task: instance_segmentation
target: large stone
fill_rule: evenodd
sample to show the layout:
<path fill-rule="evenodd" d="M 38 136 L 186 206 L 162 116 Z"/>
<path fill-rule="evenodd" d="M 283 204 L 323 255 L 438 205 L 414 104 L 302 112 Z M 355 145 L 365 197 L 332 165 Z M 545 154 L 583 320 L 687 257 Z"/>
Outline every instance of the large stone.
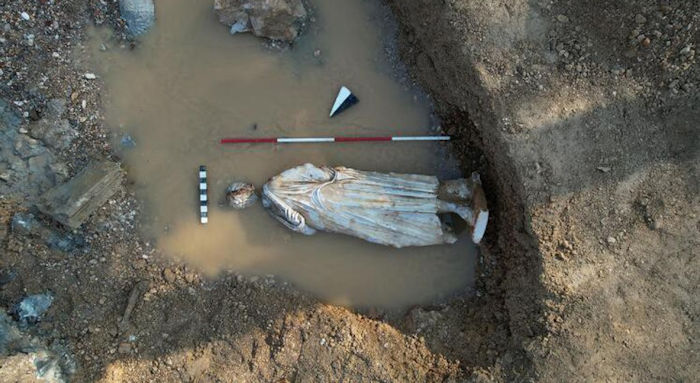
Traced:
<path fill-rule="evenodd" d="M 47 104 L 43 118 L 29 126 L 29 134 L 34 138 L 43 141 L 45 145 L 57 149 L 64 149 L 68 148 L 75 137 L 79 134 L 71 125 L 68 120 L 61 118 L 66 109 L 65 101 L 61 99 L 52 99 Z"/>
<path fill-rule="evenodd" d="M 37 140 L 32 138 L 25 135 L 19 135 L 14 143 L 14 151 L 20 158 L 25 159 L 36 156 L 46 153 L 47 149 L 42 143 Z"/>
<path fill-rule="evenodd" d="M 89 166 L 67 182 L 51 189 L 40 197 L 37 206 L 42 212 L 49 215 L 59 222 L 71 228 L 77 228 L 98 208 L 108 200 L 118 189 L 122 179 L 122 173 L 119 165 L 110 161 L 103 161 Z"/>
<path fill-rule="evenodd" d="M 0 99 L 0 194 L 10 194 L 19 193 L 23 195 L 37 195 L 55 185 L 56 181 L 65 178 L 65 165 L 56 161 L 56 157 L 50 148 L 63 149 L 69 146 L 71 141 L 77 136 L 77 132 L 72 128 L 67 120 L 60 118 L 65 111 L 65 101 L 58 99 L 54 99 L 48 102 L 44 118 L 28 126 L 31 135 L 20 133 L 22 121 L 18 113 L 10 108 L 8 103 Z"/>
<path fill-rule="evenodd" d="M 2 99 L 0 99 L 0 125 L 4 125 L 9 130 L 14 130 L 18 128 L 21 122 L 21 118 L 18 113 L 13 110 L 10 106 L 9 103 Z"/>
<path fill-rule="evenodd" d="M 132 37 L 140 35 L 148 31 L 155 21 L 155 8 L 153 0 L 119 0 L 121 17 L 126 21 L 127 31 Z"/>
<path fill-rule="evenodd" d="M 51 119 L 45 118 L 31 125 L 29 130 L 31 137 L 42 140 L 45 144 L 56 149 L 64 149 L 68 148 L 73 140 L 78 136 L 78 132 L 72 128 L 68 120 L 64 119 Z"/>
<path fill-rule="evenodd" d="M 214 9 L 221 23 L 231 27 L 230 31 L 232 34 L 240 32 L 251 32 L 256 36 L 289 42 L 297 38 L 307 18 L 307 12 L 301 0 L 214 0 Z"/>

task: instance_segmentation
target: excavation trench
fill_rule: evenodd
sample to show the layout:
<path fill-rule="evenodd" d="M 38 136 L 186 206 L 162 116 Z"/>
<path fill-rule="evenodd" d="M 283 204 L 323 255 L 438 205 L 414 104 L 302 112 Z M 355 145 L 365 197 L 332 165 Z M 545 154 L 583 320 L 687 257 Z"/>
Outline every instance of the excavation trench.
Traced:
<path fill-rule="evenodd" d="M 153 30 L 132 50 L 114 43 L 106 29 L 92 31 L 93 56 L 108 89 L 106 108 L 108 122 L 114 133 L 114 144 L 123 160 L 133 189 L 145 206 L 144 233 L 155 240 L 162 251 L 211 275 L 227 270 L 259 275 L 274 274 L 329 302 L 357 307 L 374 306 L 396 308 L 429 303 L 472 292 L 476 249 L 465 234 L 455 245 L 400 249 L 387 248 L 340 235 L 320 234 L 308 237 L 292 233 L 268 216 L 261 206 L 238 212 L 224 206 L 224 190 L 231 181 L 244 180 L 259 186 L 277 173 L 308 161 L 320 165 L 340 165 L 367 170 L 430 174 L 445 178 L 460 177 L 460 161 L 451 155 L 448 146 L 436 143 L 409 143 L 327 144 L 292 146 L 222 146 L 217 141 L 226 136 L 317 136 L 422 135 L 439 133 L 427 97 L 411 85 L 397 60 L 393 44 L 386 36 L 394 36 L 390 11 L 377 2 L 324 1 L 316 4 L 316 21 L 292 49 L 274 50 L 250 35 L 229 36 L 226 27 L 218 23 L 208 2 L 177 0 L 158 3 L 158 20 Z M 207 165 L 210 196 L 210 216 L 208 225 L 199 225 L 197 197 L 197 170 L 200 165 Z M 359 105 L 330 120 L 327 113 L 340 85 L 348 85 L 360 99 Z"/>

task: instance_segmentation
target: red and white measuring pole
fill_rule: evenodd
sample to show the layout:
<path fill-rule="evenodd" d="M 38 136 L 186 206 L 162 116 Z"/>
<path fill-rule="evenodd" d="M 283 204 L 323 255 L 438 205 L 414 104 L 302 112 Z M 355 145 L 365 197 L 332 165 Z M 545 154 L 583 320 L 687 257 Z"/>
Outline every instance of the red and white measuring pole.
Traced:
<path fill-rule="evenodd" d="M 255 143 L 272 143 L 276 144 L 289 143 L 329 143 L 352 142 L 365 142 L 408 141 L 449 141 L 451 136 L 371 136 L 367 137 L 299 137 L 295 138 L 289 137 L 267 138 L 224 138 L 220 140 L 220 144 Z"/>

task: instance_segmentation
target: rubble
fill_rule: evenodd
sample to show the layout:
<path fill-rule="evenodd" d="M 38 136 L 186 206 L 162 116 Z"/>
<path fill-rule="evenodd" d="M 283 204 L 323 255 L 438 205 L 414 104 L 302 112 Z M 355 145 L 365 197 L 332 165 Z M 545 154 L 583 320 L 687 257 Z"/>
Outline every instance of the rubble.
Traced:
<path fill-rule="evenodd" d="M 231 27 L 230 33 L 251 32 L 256 36 L 289 42 L 293 42 L 299 35 L 307 19 L 307 12 L 301 0 L 214 0 L 214 9 L 221 23 Z"/>
<path fill-rule="evenodd" d="M 70 252 L 84 247 L 86 241 L 81 235 L 61 232 L 48 227 L 35 218 L 34 214 L 26 212 L 18 212 L 13 217 L 10 225 L 13 233 L 17 235 L 30 236 L 40 238 L 49 248 L 66 252 Z"/>
<path fill-rule="evenodd" d="M 22 332 L 14 321 L 2 311 L 0 315 L 0 356 L 3 362 L 0 366 L 0 381 L 6 382 L 13 381 L 24 381 L 66 382 L 76 369 L 76 363 L 72 356 L 61 342 L 53 342 L 48 346 L 44 344 L 37 338 L 30 337 Z"/>
<path fill-rule="evenodd" d="M 37 206 L 42 212 L 52 217 L 57 221 L 71 228 L 77 228 L 98 208 L 103 204 L 117 191 L 122 179 L 122 174 L 119 164 L 109 161 L 103 161 L 90 165 L 69 181 L 50 190 L 40 197 Z"/>

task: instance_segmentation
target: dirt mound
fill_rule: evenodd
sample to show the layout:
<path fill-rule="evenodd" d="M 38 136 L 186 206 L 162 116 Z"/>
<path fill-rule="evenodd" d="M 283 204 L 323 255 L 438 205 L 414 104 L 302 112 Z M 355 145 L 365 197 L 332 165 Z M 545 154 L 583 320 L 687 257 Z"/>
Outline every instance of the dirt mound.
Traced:
<path fill-rule="evenodd" d="M 450 133 L 463 135 L 465 147 L 482 148 L 488 165 L 488 182 L 498 192 L 498 238 L 491 237 L 497 272 L 492 297 L 505 305 L 510 336 L 505 348 L 525 351 L 524 365 L 511 365 L 510 350 L 500 355 L 495 367 L 507 380 L 521 377 L 518 367 L 528 368 L 527 375 L 550 381 L 573 380 L 690 379 L 697 374 L 698 357 L 693 342 L 697 329 L 698 246 L 698 162 L 700 137 L 696 128 L 699 120 L 697 86 L 700 75 L 694 51 L 699 38 L 700 7 L 686 2 L 672 2 L 628 1 L 605 4 L 556 2 L 546 5 L 530 1 L 449 2 L 445 4 L 403 0 L 392 5 L 402 23 L 405 42 L 402 56 L 411 64 L 417 79 L 436 99 Z"/>

